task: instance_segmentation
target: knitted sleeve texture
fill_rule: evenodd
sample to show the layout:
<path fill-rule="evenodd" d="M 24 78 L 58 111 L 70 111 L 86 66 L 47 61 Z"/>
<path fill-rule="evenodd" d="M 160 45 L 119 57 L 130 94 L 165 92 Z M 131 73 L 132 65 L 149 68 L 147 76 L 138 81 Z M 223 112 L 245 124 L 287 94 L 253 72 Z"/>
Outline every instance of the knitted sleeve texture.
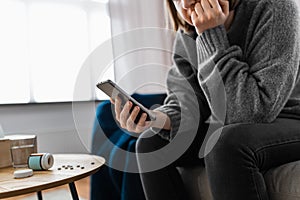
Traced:
<path fill-rule="evenodd" d="M 198 76 L 200 84 L 210 105 L 213 114 L 218 119 L 222 118 L 221 111 L 217 110 L 212 104 L 214 98 L 220 97 L 225 102 L 226 108 L 226 119 L 225 124 L 242 123 L 272 122 L 278 115 L 287 101 L 295 85 L 298 73 L 299 61 L 299 16 L 297 7 L 294 2 L 287 0 L 270 1 L 262 0 L 255 8 L 252 15 L 245 42 L 245 49 L 241 49 L 241 47 L 236 45 L 230 45 L 224 26 L 220 26 L 207 30 L 197 37 L 198 69 Z M 217 82 L 218 76 L 222 79 L 225 91 L 225 96 L 219 95 L 220 91 Z"/>

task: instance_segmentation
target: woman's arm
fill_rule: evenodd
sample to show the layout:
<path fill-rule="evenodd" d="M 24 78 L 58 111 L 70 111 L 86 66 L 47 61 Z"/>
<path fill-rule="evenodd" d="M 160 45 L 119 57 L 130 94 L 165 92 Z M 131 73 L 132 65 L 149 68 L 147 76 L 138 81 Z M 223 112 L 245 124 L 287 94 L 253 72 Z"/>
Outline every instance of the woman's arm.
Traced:
<path fill-rule="evenodd" d="M 157 134 L 170 141 L 174 137 L 178 131 L 183 132 L 187 135 L 195 134 L 197 132 L 198 126 L 208 119 L 211 113 L 209 108 L 208 103 L 202 90 L 199 86 L 199 83 L 197 77 L 197 62 L 197 53 L 192 50 L 197 48 L 194 39 L 180 31 L 179 31 L 175 40 L 173 56 L 173 65 L 168 74 L 167 83 L 168 94 L 163 105 L 155 110 L 157 110 L 162 112 L 169 116 L 171 124 L 171 129 L 169 132 L 161 131 Z"/>
<path fill-rule="evenodd" d="M 220 26 L 204 31 L 197 39 L 197 47 L 199 63 L 198 68 L 199 72 L 198 76 L 201 87 L 202 87 L 209 102 L 213 113 L 218 116 L 219 111 L 211 106 L 212 97 L 218 97 L 218 90 L 216 82 L 219 75 L 224 82 L 226 98 L 221 100 L 226 101 L 226 123 L 250 122 L 270 122 L 274 120 L 282 109 L 287 101 L 294 87 L 298 75 L 299 65 L 299 16 L 297 7 L 295 3 L 289 0 L 267 1 L 262 0 L 258 5 L 254 13 L 260 16 L 253 16 L 249 26 L 252 31 L 240 37 L 247 37 L 246 43 L 247 47 L 245 52 L 238 46 L 230 46 L 224 26 Z"/>

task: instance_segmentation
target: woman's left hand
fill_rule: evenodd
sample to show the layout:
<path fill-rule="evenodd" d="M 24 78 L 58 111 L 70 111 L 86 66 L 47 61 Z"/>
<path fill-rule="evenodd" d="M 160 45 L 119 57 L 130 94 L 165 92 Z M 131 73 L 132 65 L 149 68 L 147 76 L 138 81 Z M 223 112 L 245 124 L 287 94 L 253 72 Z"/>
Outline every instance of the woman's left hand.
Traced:
<path fill-rule="evenodd" d="M 229 15 L 229 4 L 228 0 L 201 0 L 201 1 L 195 4 L 195 6 L 194 10 L 191 15 L 191 19 L 193 24 L 195 27 L 198 34 L 199 35 L 204 32 L 204 31 L 218 26 L 224 24 Z"/>

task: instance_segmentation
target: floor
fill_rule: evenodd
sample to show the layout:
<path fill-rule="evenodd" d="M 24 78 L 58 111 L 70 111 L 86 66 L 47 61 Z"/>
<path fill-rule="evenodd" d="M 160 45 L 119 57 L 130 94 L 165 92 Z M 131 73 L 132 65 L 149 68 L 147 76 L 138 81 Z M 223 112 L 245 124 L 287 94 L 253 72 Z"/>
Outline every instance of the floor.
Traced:
<path fill-rule="evenodd" d="M 55 188 L 42 191 L 43 199 L 44 200 L 64 199 L 68 200 L 69 198 L 70 200 L 72 199 L 70 194 L 68 185 L 64 185 Z M 76 188 L 80 199 L 85 200 L 89 200 L 90 198 L 90 178 L 88 177 L 75 182 Z M 34 193 L 26 195 L 21 195 L 16 197 L 8 198 L 5 199 L 7 200 L 35 200 L 37 199 L 37 195 Z M 66 197 L 61 197 L 64 196 Z"/>

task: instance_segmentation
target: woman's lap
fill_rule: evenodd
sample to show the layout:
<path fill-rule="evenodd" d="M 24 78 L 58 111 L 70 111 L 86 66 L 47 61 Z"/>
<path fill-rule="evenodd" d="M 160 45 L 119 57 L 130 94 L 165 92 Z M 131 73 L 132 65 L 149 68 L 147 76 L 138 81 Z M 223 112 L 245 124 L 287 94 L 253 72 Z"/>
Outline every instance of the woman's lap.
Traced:
<path fill-rule="evenodd" d="M 297 153 L 300 149 L 300 120 L 291 119 L 283 118 L 278 118 L 272 123 L 244 124 L 236 124 L 230 125 L 223 127 L 222 132 L 219 139 L 214 148 L 219 148 L 221 147 L 220 151 L 226 151 L 226 148 L 234 148 L 238 149 L 242 148 L 247 149 L 255 154 L 261 154 L 263 153 L 267 162 L 265 163 L 257 163 L 259 168 L 262 170 L 266 170 L 272 167 L 275 167 L 282 164 L 300 159 L 300 152 L 297 156 Z M 214 149 L 211 151 L 215 151 Z"/>
<path fill-rule="evenodd" d="M 262 173 L 271 168 L 293 161 L 300 160 L 300 153 L 298 153 L 300 149 L 300 121 L 292 119 L 278 118 L 273 123 L 257 124 L 236 124 L 225 126 L 217 142 L 209 154 L 205 158 L 206 168 L 211 185 L 212 193 L 216 199 L 239 199 L 243 197 L 243 199 L 268 199 L 268 196 Z"/>
<path fill-rule="evenodd" d="M 221 196 L 214 197 L 217 199 L 222 199 L 226 198 L 226 194 L 232 199 L 245 198 L 245 194 L 251 199 L 268 199 L 263 178 L 262 173 L 267 170 L 285 163 L 300 160 L 300 153 L 296 153 L 300 151 L 300 121 L 298 120 L 283 118 L 278 118 L 273 123 L 259 124 L 236 124 L 228 125 L 222 128 L 222 132 L 217 142 L 210 152 L 205 158 L 205 162 L 212 188 L 212 192 L 222 194 Z M 184 166 L 190 163 L 202 164 L 203 160 L 198 157 L 195 152 L 199 150 L 202 142 L 202 136 L 198 136 L 187 151 L 169 167 L 174 168 L 177 166 Z M 153 151 L 163 147 L 169 143 L 157 135 L 152 137 L 138 141 L 137 151 L 140 153 Z M 160 181 L 159 173 L 152 173 L 158 175 L 157 179 L 153 178 L 152 181 Z M 238 190 L 244 186 L 249 186 L 245 191 Z M 149 175 L 141 178 L 147 179 Z M 167 169 L 163 169 L 162 172 L 166 172 Z M 237 196 L 232 195 L 237 192 Z M 198 133 L 202 134 L 203 130 Z M 246 178 L 248 175 L 249 179 Z"/>

